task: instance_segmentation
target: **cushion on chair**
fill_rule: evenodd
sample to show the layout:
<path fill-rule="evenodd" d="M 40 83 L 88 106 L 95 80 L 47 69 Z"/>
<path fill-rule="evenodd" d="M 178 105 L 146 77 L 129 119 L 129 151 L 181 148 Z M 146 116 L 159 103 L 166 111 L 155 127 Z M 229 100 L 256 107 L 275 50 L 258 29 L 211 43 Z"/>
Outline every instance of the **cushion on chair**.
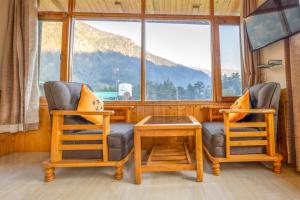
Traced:
<path fill-rule="evenodd" d="M 50 112 L 53 110 L 76 110 L 79 101 L 82 84 L 80 83 L 69 82 L 53 81 L 49 81 L 44 84 L 45 95 L 47 100 L 49 111 Z M 88 121 L 83 118 L 79 116 L 69 116 L 65 117 L 65 124 L 76 124 L 80 123 L 85 124 L 89 123 Z"/>
<path fill-rule="evenodd" d="M 78 102 L 80 95 L 82 84 L 78 83 L 67 82 L 55 81 L 49 81 L 51 82 L 46 82 L 44 85 L 45 93 L 50 111 L 53 110 L 76 110 Z"/>
<path fill-rule="evenodd" d="M 251 108 L 256 109 L 275 109 L 274 120 L 275 144 L 278 139 L 278 129 L 277 131 L 278 123 L 278 115 L 280 96 L 281 91 L 280 84 L 278 83 L 272 82 L 268 82 L 270 83 L 264 83 L 255 85 L 249 88 L 250 94 L 250 96 Z M 251 114 L 246 117 L 243 121 L 254 122 L 264 121 L 264 115 L 260 114 Z"/>
<path fill-rule="evenodd" d="M 278 110 L 280 97 L 280 85 L 279 83 L 269 82 L 271 83 L 266 83 L 258 84 L 249 88 L 250 94 L 250 100 L 252 108 L 260 109 L 265 108 L 265 109 L 270 108 L 274 108 L 272 109 Z"/>
<path fill-rule="evenodd" d="M 83 84 L 82 87 L 79 102 L 78 101 L 77 111 L 103 111 L 104 107 L 104 105 L 103 101 L 94 94 L 87 86 Z M 103 116 L 91 115 L 81 115 L 83 118 L 93 123 L 98 125 L 102 125 L 103 123 Z"/>
<path fill-rule="evenodd" d="M 213 157 L 225 157 L 226 153 L 225 142 L 224 122 L 204 122 L 203 124 L 202 122 L 203 132 L 203 143 Z M 262 153 L 266 152 L 264 147 L 232 147 L 231 149 L 231 153 L 232 155 L 253 154 Z M 232 128 L 231 131 L 259 131 L 259 129 L 253 128 Z M 253 137 L 251 138 L 237 138 L 234 140 L 255 140 L 260 139 L 262 138 Z"/>
<path fill-rule="evenodd" d="M 108 140 L 109 158 L 110 161 L 117 161 L 121 160 L 127 156 L 130 151 L 133 147 L 133 128 L 134 124 L 130 123 L 111 123 L 111 132 L 108 136 Z M 92 150 L 88 150 L 86 151 L 63 151 L 63 159 L 102 159 L 102 151 Z M 103 142 L 99 140 L 100 141 L 77 141 L 65 142 L 65 144 L 100 144 Z M 64 134 L 70 134 L 74 135 L 79 134 L 102 134 L 102 131 L 93 130 L 91 131 L 77 131 L 69 133 Z"/>
<path fill-rule="evenodd" d="M 251 108 L 254 109 L 275 109 L 274 120 L 274 125 L 275 135 L 277 135 L 277 128 L 278 114 L 280 95 L 280 85 L 279 83 L 269 82 L 271 83 L 266 83 L 258 84 L 249 88 L 250 94 L 250 98 Z M 264 115 L 260 114 L 251 114 L 246 117 L 243 121 L 254 122 L 264 121 Z"/>
<path fill-rule="evenodd" d="M 244 94 L 240 97 L 231 105 L 230 109 L 250 109 L 250 94 L 249 90 L 246 90 Z M 230 113 L 229 116 L 229 121 L 232 122 L 236 122 L 241 120 L 245 118 L 248 114 L 246 113 Z"/>

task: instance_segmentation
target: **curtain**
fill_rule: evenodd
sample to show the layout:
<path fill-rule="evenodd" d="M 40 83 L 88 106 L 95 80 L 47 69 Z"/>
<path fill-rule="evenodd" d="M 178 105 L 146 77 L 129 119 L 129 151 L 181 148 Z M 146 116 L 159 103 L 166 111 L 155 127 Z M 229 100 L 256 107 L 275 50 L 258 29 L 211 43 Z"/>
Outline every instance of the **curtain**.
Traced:
<path fill-rule="evenodd" d="M 252 12 L 256 9 L 257 5 L 257 0 L 245 0 L 241 1 L 241 32 L 242 50 L 243 66 L 242 68 L 243 86 L 245 88 L 252 86 L 258 83 L 260 83 L 260 72 L 258 68 L 257 69 L 257 65 L 259 62 L 259 53 L 258 51 L 254 52 L 252 52 L 250 46 L 246 30 L 245 22 L 244 19 Z"/>
<path fill-rule="evenodd" d="M 290 64 L 291 65 L 287 66 L 286 72 L 287 82 L 288 104 L 287 116 L 288 120 L 286 137 L 287 145 L 287 160 L 289 164 L 296 164 L 297 168 L 297 171 L 300 171 L 300 100 L 299 102 L 300 97 L 300 93 L 298 92 L 300 89 L 300 34 L 296 34 L 298 35 L 293 36 L 289 39 L 290 41 Z"/>
<path fill-rule="evenodd" d="M 38 128 L 39 116 L 39 104 L 38 81 L 38 33 L 37 0 L 9 0 L 8 16 L 8 20 L 2 54 L 0 85 L 1 96 L 0 97 L 0 132 L 16 132 L 21 131 L 34 130 Z"/>

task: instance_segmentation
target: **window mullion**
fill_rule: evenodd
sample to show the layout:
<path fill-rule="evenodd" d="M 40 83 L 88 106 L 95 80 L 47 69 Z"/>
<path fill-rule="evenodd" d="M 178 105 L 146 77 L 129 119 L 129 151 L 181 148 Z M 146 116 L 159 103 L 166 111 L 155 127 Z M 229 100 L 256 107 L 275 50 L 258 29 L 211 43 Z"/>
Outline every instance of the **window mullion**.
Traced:
<path fill-rule="evenodd" d="M 221 80 L 221 76 L 220 57 L 220 48 L 219 31 L 219 27 L 217 22 L 213 18 L 212 23 L 212 46 L 213 66 L 212 72 L 213 80 L 213 89 L 214 87 L 213 94 L 213 100 L 219 102 L 217 101 L 222 101 L 222 93 L 221 89 L 222 87 Z"/>
<path fill-rule="evenodd" d="M 141 27 L 141 85 L 141 102 L 145 102 L 146 96 L 146 89 L 145 91 L 146 86 L 145 77 L 146 77 L 145 72 L 146 74 L 145 65 L 145 54 L 146 56 L 145 37 L 146 37 L 145 34 L 146 30 L 145 29 L 145 17 L 146 1 L 144 0 L 142 0 L 141 5 L 141 24 L 142 22 Z"/>
<path fill-rule="evenodd" d="M 72 15 L 74 7 L 74 0 L 69 0 L 68 3 L 68 13 L 63 23 L 63 31 L 62 44 L 61 67 L 61 73 L 60 77 L 61 81 L 69 81 L 70 79 L 70 70 L 71 67 L 70 62 L 71 58 L 72 34 L 73 28 Z"/>

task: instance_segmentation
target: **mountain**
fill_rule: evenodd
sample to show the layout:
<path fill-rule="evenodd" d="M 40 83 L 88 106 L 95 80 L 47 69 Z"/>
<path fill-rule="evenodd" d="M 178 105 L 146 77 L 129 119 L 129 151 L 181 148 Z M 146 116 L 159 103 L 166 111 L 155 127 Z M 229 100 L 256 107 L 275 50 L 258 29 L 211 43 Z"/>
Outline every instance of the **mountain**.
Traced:
<path fill-rule="evenodd" d="M 115 34 L 102 31 L 91 26 L 83 22 L 76 22 L 75 26 L 74 35 L 74 53 L 82 53 L 105 52 L 117 52 L 126 56 L 139 58 L 141 54 L 141 47 L 135 44 L 131 39 Z M 59 40 L 61 31 L 59 26 L 54 23 L 46 23 L 48 24 L 43 24 L 43 28 L 48 30 L 43 33 L 43 37 L 48 39 L 42 41 L 43 50 L 47 52 L 60 51 L 60 42 Z M 176 64 L 170 61 L 149 53 L 146 55 L 146 59 L 158 65 L 175 66 Z"/>
<path fill-rule="evenodd" d="M 73 81 L 84 82 L 89 84 L 94 88 L 102 90 L 104 87 L 108 87 L 112 85 L 116 85 L 116 81 L 131 83 L 138 89 L 140 82 L 141 48 L 130 39 L 119 35 L 106 32 L 95 28 L 83 22 L 77 21 L 75 25 L 73 51 L 72 69 Z M 197 70 L 187 66 L 181 65 L 155 55 L 148 53 L 146 57 L 146 72 L 147 82 L 161 84 L 168 80 L 176 87 L 186 87 L 190 84 L 201 82 L 209 88 L 211 85 L 211 77 L 206 73 L 200 70 Z M 52 66 L 59 66 L 59 57 L 60 43 L 59 38 L 60 28 L 53 23 L 42 24 L 48 31 L 42 32 L 42 37 L 48 40 L 42 40 L 42 55 L 41 64 L 50 65 L 41 69 L 45 72 L 41 73 L 45 81 L 50 80 L 59 69 Z"/>

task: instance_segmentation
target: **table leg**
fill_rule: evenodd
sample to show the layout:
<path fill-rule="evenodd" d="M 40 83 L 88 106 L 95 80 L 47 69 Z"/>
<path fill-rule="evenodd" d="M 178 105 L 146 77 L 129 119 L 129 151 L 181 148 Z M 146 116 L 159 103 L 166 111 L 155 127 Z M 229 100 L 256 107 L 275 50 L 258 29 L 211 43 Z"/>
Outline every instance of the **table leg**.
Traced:
<path fill-rule="evenodd" d="M 193 152 L 194 149 L 193 146 L 194 137 L 193 136 L 189 136 L 188 139 L 188 148 L 189 152 Z"/>
<path fill-rule="evenodd" d="M 196 129 L 195 146 L 196 162 L 197 178 L 197 182 L 202 182 L 203 180 L 203 164 L 202 147 L 202 130 L 200 129 Z"/>
<path fill-rule="evenodd" d="M 135 131 L 134 136 L 134 151 L 135 167 L 135 183 L 137 184 L 141 184 L 141 139 L 138 131 Z"/>

